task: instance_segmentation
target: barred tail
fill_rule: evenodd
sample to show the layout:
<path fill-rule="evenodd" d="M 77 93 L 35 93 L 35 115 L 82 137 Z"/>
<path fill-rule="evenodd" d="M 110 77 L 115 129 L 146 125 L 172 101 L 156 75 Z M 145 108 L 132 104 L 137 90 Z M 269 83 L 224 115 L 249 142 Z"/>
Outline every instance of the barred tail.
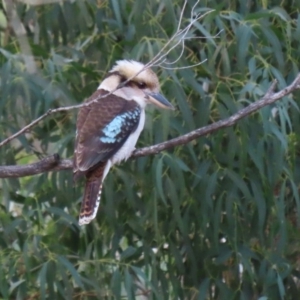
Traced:
<path fill-rule="evenodd" d="M 98 168 L 90 172 L 86 176 L 86 182 L 83 200 L 81 206 L 80 214 L 79 219 L 79 226 L 84 225 L 90 223 L 96 216 L 99 207 L 101 196 L 102 188 L 102 184 L 105 176 L 104 172 L 105 170 L 106 164 L 101 164 Z"/>

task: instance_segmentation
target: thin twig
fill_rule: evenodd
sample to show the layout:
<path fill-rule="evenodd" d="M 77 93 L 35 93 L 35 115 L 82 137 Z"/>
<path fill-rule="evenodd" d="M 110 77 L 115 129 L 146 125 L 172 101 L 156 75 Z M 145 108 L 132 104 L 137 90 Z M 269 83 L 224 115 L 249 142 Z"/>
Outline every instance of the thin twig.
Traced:
<path fill-rule="evenodd" d="M 169 67 L 161 66 L 161 68 L 169 70 L 178 70 L 187 69 L 189 68 L 198 66 L 202 64 L 208 60 L 206 59 L 204 59 L 204 60 L 195 64 L 186 66 L 178 67 Z"/>
<path fill-rule="evenodd" d="M 243 108 L 228 118 L 197 129 L 186 134 L 159 144 L 135 150 L 130 158 L 136 158 L 144 156 L 156 154 L 164 150 L 172 148 L 180 145 L 184 145 L 198 138 L 219 130 L 219 129 L 229 127 L 235 125 L 240 119 L 244 118 L 265 106 L 269 105 L 297 90 L 300 89 L 300 72 L 293 82 L 288 86 L 282 90 L 276 93 L 273 93 L 277 83 L 276 79 L 270 87 L 263 98 Z M 0 178 L 19 177 L 34 175 L 50 171 L 68 170 L 71 169 L 73 164 L 71 159 L 58 160 L 58 156 L 50 156 L 36 163 L 20 166 L 0 166 Z"/>
<path fill-rule="evenodd" d="M 178 31 L 179 33 L 180 29 L 182 22 L 183 16 L 187 2 L 187 0 L 185 0 L 185 1 L 181 10 L 179 21 L 177 29 L 177 33 Z"/>
<path fill-rule="evenodd" d="M 184 40 L 188 40 L 190 38 L 186 38 L 187 33 L 189 32 L 194 23 L 205 17 L 208 14 L 214 11 L 215 10 L 211 10 L 201 15 L 202 14 L 197 14 L 194 20 L 192 19 L 193 14 L 194 6 L 191 13 L 191 18 L 192 20 L 184 29 L 179 31 L 172 36 L 171 38 L 151 61 L 147 64 L 147 68 L 151 67 L 156 66 L 162 67 L 163 62 L 161 61 L 164 59 L 168 56 L 171 51 L 175 49 L 178 45 L 184 42 Z M 181 35 L 182 34 L 183 34 L 174 45 L 163 54 L 162 54 L 173 41 L 176 38 Z"/>

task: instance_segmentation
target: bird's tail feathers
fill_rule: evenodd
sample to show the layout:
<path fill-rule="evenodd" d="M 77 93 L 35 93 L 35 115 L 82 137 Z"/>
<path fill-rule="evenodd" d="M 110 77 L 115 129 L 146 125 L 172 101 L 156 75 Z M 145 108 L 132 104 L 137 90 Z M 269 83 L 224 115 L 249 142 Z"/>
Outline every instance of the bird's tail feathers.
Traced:
<path fill-rule="evenodd" d="M 79 219 L 79 225 L 84 225 L 90 223 L 96 216 L 99 207 L 101 196 L 102 189 L 102 185 L 104 178 L 104 172 L 106 164 L 103 164 L 89 174 L 87 176 L 84 194 L 81 206 L 80 214 Z"/>

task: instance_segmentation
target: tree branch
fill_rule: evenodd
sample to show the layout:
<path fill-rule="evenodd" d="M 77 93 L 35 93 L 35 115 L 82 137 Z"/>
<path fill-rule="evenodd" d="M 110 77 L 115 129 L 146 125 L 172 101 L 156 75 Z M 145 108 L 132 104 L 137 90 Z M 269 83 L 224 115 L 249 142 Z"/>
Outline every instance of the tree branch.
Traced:
<path fill-rule="evenodd" d="M 155 154 L 167 149 L 186 144 L 193 140 L 205 135 L 212 133 L 220 129 L 232 126 L 238 122 L 241 119 L 266 106 L 271 104 L 297 90 L 300 89 L 300 72 L 292 83 L 281 91 L 274 93 L 277 82 L 276 80 L 273 82 L 263 98 L 255 102 L 240 110 L 228 118 L 203 127 L 190 132 L 186 134 L 162 143 L 155 145 L 135 150 L 130 158 L 135 158 Z M 45 158 L 36 163 L 20 166 L 0 166 L 0 178 L 14 178 L 38 174 L 50 171 L 68 170 L 72 168 L 72 160 L 68 159 L 60 160 L 57 154 Z"/>
<path fill-rule="evenodd" d="M 54 154 L 43 159 L 38 162 L 30 164 L 19 166 L 15 165 L 9 166 L 0 166 L 0 178 L 16 178 L 21 177 L 38 174 L 54 170 L 58 165 L 63 165 L 63 161 L 60 161 L 59 155 L 58 154 Z M 68 169 L 69 169 L 73 166 L 69 164 Z M 68 161 L 73 162 L 70 160 L 66 160 L 64 161 Z M 60 167 L 60 170 L 64 169 Z"/>

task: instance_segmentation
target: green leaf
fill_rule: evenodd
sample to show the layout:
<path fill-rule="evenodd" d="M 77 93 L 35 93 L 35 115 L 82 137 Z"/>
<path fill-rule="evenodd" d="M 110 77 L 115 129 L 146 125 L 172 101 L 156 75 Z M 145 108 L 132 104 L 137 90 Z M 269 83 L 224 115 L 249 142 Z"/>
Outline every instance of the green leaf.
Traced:
<path fill-rule="evenodd" d="M 284 299 L 285 295 L 286 295 L 285 290 L 285 289 L 282 279 L 278 273 L 277 275 L 277 283 L 281 299 Z"/>
<path fill-rule="evenodd" d="M 281 7 L 273 7 L 271 10 L 271 12 L 279 16 L 283 21 L 287 22 L 292 20 L 289 14 Z"/>
<path fill-rule="evenodd" d="M 247 186 L 244 180 L 237 174 L 231 170 L 227 169 L 226 172 L 226 173 L 228 176 L 234 183 L 238 189 L 240 189 L 243 194 L 245 198 L 251 201 L 252 197 L 248 187 Z"/>
<path fill-rule="evenodd" d="M 251 27 L 247 24 L 241 24 L 238 28 L 236 33 L 237 41 L 237 54 L 238 62 L 241 68 L 243 68 L 245 63 L 246 57 L 247 56 L 250 42 L 252 36 L 254 35 Z"/>
<path fill-rule="evenodd" d="M 15 282 L 10 284 L 9 293 L 12 294 L 14 290 L 18 288 L 24 281 L 25 283 L 25 279 L 22 279 Z"/>
<path fill-rule="evenodd" d="M 48 262 L 44 263 L 41 269 L 39 276 L 40 287 L 41 299 L 46 299 L 47 292 L 46 294 L 47 287 L 47 277 L 46 279 L 47 268 Z"/>
<path fill-rule="evenodd" d="M 57 259 L 59 263 L 60 263 L 69 271 L 76 283 L 80 288 L 83 288 L 83 284 L 79 274 L 77 270 L 75 268 L 71 263 L 71 262 L 64 257 L 62 256 L 57 256 Z"/>
<path fill-rule="evenodd" d="M 134 247 L 130 246 L 126 248 L 121 254 L 121 260 L 124 260 L 132 256 L 136 253 L 137 249 Z"/>
<path fill-rule="evenodd" d="M 156 186 L 158 193 L 158 194 L 165 205 L 167 205 L 166 199 L 164 194 L 163 185 L 163 157 L 162 157 L 158 159 L 156 164 L 154 164 L 155 168 L 155 176 Z"/>
<path fill-rule="evenodd" d="M 207 299 L 207 298 L 209 294 L 210 280 L 209 278 L 205 278 L 202 282 L 199 288 L 199 293 L 198 300 L 203 300 Z"/>
<path fill-rule="evenodd" d="M 123 24 L 121 14 L 120 8 L 119 1 L 115 0 L 112 0 L 111 5 L 112 3 L 112 6 L 116 19 L 118 25 L 121 30 L 123 28 Z"/>
<path fill-rule="evenodd" d="M 127 294 L 128 299 L 130 300 L 136 298 L 134 297 L 133 288 L 133 280 L 132 276 L 127 268 L 126 268 L 124 273 L 125 279 L 125 287 Z"/>
<path fill-rule="evenodd" d="M 122 280 L 121 275 L 119 269 L 116 269 L 113 273 L 113 275 L 111 279 L 111 289 L 113 293 L 116 298 L 117 299 L 121 299 L 121 286 Z"/>

